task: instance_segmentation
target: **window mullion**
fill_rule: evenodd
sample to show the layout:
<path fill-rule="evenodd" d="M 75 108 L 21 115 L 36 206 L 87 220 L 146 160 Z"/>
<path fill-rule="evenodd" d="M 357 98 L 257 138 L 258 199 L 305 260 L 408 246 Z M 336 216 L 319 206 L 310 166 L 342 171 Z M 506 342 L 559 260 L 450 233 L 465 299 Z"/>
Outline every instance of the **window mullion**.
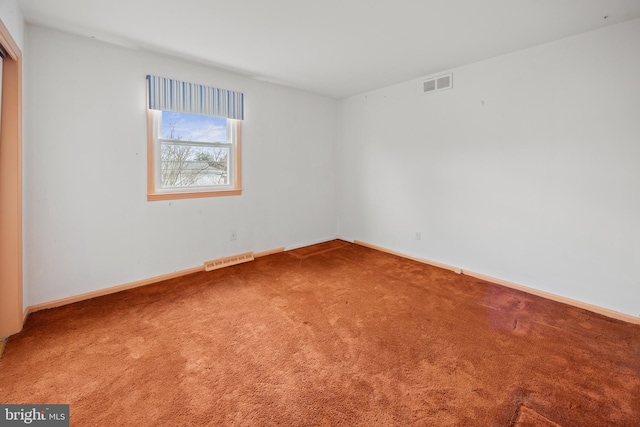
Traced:
<path fill-rule="evenodd" d="M 166 144 L 186 146 L 212 147 L 220 147 L 227 148 L 232 146 L 232 144 L 225 142 L 215 142 L 193 141 L 186 141 L 182 140 L 166 139 L 158 138 L 157 140 L 162 144 Z"/>

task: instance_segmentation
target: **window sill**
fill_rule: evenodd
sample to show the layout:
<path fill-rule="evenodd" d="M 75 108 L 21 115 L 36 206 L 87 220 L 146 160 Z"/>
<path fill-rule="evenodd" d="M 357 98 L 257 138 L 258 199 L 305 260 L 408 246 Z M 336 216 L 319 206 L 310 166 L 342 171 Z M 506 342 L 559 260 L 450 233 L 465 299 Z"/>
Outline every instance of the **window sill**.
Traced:
<path fill-rule="evenodd" d="M 242 189 L 232 189 L 234 190 L 211 191 L 189 192 L 163 193 L 149 193 L 147 196 L 147 201 L 151 201 L 174 200 L 179 199 L 202 198 L 212 197 L 233 196 L 242 195 Z"/>

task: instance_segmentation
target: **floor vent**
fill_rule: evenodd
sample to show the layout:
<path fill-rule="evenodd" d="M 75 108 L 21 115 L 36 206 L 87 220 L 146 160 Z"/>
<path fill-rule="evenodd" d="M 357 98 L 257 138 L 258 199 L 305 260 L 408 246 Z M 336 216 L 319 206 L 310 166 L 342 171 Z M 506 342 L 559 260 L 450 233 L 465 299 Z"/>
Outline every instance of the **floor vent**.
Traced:
<path fill-rule="evenodd" d="M 252 252 L 248 252 L 246 253 L 240 254 L 208 261 L 204 262 L 205 271 L 210 271 L 218 269 L 225 267 L 239 264 L 255 260 Z"/>
<path fill-rule="evenodd" d="M 424 94 L 453 88 L 452 87 L 452 73 L 442 75 L 424 80 L 422 82 L 422 93 Z"/>

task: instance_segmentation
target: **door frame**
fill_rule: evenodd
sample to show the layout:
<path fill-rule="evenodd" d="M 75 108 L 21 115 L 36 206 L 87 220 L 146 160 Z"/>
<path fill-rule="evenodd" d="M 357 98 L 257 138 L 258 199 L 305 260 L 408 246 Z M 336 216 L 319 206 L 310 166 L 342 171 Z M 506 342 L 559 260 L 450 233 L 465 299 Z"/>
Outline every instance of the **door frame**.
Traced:
<path fill-rule="evenodd" d="M 23 292 L 22 211 L 22 52 L 0 18 L 0 43 L 8 55 L 2 62 L 2 107 L 0 129 L 0 340 L 21 331 L 24 321 Z"/>

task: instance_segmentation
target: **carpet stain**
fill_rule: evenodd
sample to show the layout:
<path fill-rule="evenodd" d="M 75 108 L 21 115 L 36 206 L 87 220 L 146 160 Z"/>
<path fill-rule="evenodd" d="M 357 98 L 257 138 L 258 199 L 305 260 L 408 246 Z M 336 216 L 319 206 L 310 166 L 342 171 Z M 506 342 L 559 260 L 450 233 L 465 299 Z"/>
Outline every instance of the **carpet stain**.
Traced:
<path fill-rule="evenodd" d="M 137 359 L 141 358 L 150 347 L 145 343 L 145 337 L 136 337 L 130 339 L 125 342 L 125 347 L 128 349 L 130 357 Z"/>
<path fill-rule="evenodd" d="M 518 414 L 515 422 L 512 427 L 563 427 L 543 416 L 534 410 L 522 404 L 518 409 Z"/>

